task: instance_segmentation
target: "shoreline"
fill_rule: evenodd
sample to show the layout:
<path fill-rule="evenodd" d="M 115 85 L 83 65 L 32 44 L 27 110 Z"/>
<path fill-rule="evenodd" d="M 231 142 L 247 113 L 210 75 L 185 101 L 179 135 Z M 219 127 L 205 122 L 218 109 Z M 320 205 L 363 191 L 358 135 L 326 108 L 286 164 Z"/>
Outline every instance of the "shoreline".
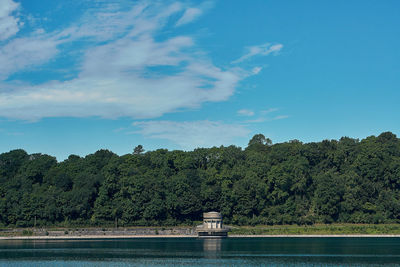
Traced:
<path fill-rule="evenodd" d="M 77 240 L 90 239 L 123 239 L 146 238 L 197 238 L 197 235 L 84 235 L 76 236 L 70 235 L 68 236 L 7 236 L 9 237 L 5 236 L 0 237 L 0 241 L 3 240 L 74 240 L 79 239 Z"/>
<path fill-rule="evenodd" d="M 3 240 L 86 240 L 84 239 L 92 240 L 96 239 L 100 240 L 109 239 L 126 239 L 163 238 L 197 238 L 197 235 L 105 235 L 86 235 L 74 236 L 69 236 L 4 236 L 0 237 L 0 241 Z M 329 234 L 325 235 L 229 235 L 228 238 L 394 238 L 400 238 L 400 235 L 396 234 L 342 234 L 344 235 L 336 234 Z"/>

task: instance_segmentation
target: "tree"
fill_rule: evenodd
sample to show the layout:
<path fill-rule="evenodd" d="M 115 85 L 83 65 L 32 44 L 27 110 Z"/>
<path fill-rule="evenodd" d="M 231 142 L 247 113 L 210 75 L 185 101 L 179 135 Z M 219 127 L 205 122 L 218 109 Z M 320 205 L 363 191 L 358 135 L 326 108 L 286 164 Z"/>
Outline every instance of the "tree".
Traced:
<path fill-rule="evenodd" d="M 249 141 L 248 146 L 248 147 L 254 145 L 271 145 L 272 143 L 272 141 L 268 138 L 267 138 L 262 134 L 257 134 L 252 137 L 253 138 Z"/>
<path fill-rule="evenodd" d="M 138 155 L 142 154 L 145 150 L 144 150 L 142 145 L 139 145 L 135 147 L 133 153 L 134 155 Z"/>

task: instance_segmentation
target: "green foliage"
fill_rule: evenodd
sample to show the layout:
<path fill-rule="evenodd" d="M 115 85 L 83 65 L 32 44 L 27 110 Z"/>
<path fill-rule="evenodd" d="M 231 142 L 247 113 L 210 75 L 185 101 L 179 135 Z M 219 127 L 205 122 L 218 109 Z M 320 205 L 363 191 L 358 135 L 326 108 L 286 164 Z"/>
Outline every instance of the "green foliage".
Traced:
<path fill-rule="evenodd" d="M 400 222 L 400 141 L 394 134 L 387 132 L 376 137 L 372 136 L 360 141 L 346 137 L 337 140 L 325 140 L 321 142 L 304 144 L 296 140 L 284 143 L 274 144 L 262 134 L 255 135 L 244 150 L 236 146 L 205 148 L 200 148 L 187 152 L 161 149 L 144 153 L 142 145 L 137 146 L 132 154 L 118 156 L 107 150 L 100 150 L 83 158 L 73 155 L 63 162 L 57 162 L 54 157 L 40 154 L 28 155 L 24 150 L 14 150 L 0 155 L 0 225 L 5 227 L 82 226 L 96 225 L 113 226 L 134 226 L 190 224 L 201 220 L 202 212 L 214 210 L 222 212 L 226 223 L 238 225 L 308 225 L 318 223 L 334 224 L 336 228 L 326 230 L 333 232 L 341 230 L 337 223 L 352 223 L 375 224 Z M 381 232 L 370 225 L 368 229 L 354 229 L 359 232 Z M 260 233 L 259 228 L 252 228 L 253 233 Z M 298 231 L 291 228 L 290 233 Z"/>
<path fill-rule="evenodd" d="M 25 229 L 24 229 L 22 233 L 23 236 L 32 236 L 33 235 L 33 231 Z"/>
<path fill-rule="evenodd" d="M 252 227 L 253 226 L 237 226 L 232 228 L 230 235 L 359 235 L 378 235 L 389 234 L 396 235 L 400 234 L 400 224 L 336 224 L 326 224 L 304 225 L 280 225 L 270 226 L 260 225 Z"/>

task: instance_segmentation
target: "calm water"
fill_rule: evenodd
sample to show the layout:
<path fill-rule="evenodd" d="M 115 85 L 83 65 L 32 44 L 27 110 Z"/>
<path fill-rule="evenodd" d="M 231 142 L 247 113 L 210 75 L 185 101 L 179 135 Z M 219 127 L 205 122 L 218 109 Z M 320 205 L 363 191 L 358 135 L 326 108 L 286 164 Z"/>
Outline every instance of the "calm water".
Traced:
<path fill-rule="evenodd" d="M 238 266 L 242 265 L 251 266 L 380 266 L 400 266 L 400 238 L 231 238 L 220 240 L 205 240 L 193 238 L 158 238 L 156 239 L 128 239 L 106 240 L 66 240 L 62 241 L 50 240 L 0 241 L 0 266 L 134 266 Z"/>

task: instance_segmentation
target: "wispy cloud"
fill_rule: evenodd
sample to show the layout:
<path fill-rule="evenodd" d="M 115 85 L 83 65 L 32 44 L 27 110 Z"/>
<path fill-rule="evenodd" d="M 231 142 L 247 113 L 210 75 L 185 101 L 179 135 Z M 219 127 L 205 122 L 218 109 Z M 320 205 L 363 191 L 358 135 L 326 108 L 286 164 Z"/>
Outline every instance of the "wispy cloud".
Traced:
<path fill-rule="evenodd" d="M 180 26 L 188 23 L 193 21 L 194 20 L 202 14 L 202 10 L 198 8 L 190 8 L 186 9 L 182 17 L 177 21 L 176 26 Z"/>
<path fill-rule="evenodd" d="M 273 116 L 272 120 L 280 120 L 285 119 L 290 117 L 287 115 L 279 115 L 274 117 Z"/>
<path fill-rule="evenodd" d="M 231 63 L 239 63 L 249 59 L 252 57 L 260 55 L 261 56 L 266 56 L 272 54 L 276 54 L 283 48 L 283 44 L 275 44 L 273 45 L 269 43 L 264 43 L 266 44 L 252 46 L 246 47 L 246 53 L 242 56 L 236 60 Z"/>
<path fill-rule="evenodd" d="M 13 39 L 3 46 L 0 46 L 0 81 L 8 78 L 8 76 L 18 71 L 20 71 L 30 67 L 39 65 L 47 62 L 55 56 L 59 51 L 56 46 L 61 43 L 60 39 L 53 35 L 46 34 L 41 31 L 37 31 L 32 36 Z M 0 102 L 1 100 L 1 94 L 0 96 Z"/>
<path fill-rule="evenodd" d="M 21 132 L 19 132 L 11 131 L 0 128 L 0 134 L 11 136 L 21 136 L 25 134 Z"/>
<path fill-rule="evenodd" d="M 213 6 L 213 2 L 211 1 L 205 1 L 198 7 L 190 7 L 186 8 L 183 14 L 177 22 L 176 22 L 175 26 L 177 26 L 178 27 L 189 23 L 192 22 L 202 15 L 204 12 L 205 11 Z"/>
<path fill-rule="evenodd" d="M 124 127 L 119 127 L 121 128 L 114 129 L 113 132 L 115 133 L 119 133 L 124 131 L 128 128 Z"/>
<path fill-rule="evenodd" d="M 262 71 L 262 67 L 255 67 L 252 69 L 252 73 L 256 75 L 257 74 L 261 72 Z"/>
<path fill-rule="evenodd" d="M 261 123 L 267 121 L 267 118 L 261 117 L 258 118 L 244 121 L 246 122 L 244 123 Z"/>
<path fill-rule="evenodd" d="M 246 109 L 240 109 L 242 110 L 238 110 L 237 113 L 242 116 L 253 116 L 255 114 L 254 111 Z"/>
<path fill-rule="evenodd" d="M 135 118 L 154 118 L 180 109 L 197 107 L 205 102 L 225 101 L 233 94 L 238 83 L 253 72 L 237 68 L 219 68 L 196 47 L 195 41 L 189 36 L 170 35 L 167 39 L 158 40 L 157 36 L 179 12 L 185 12 L 189 9 L 178 3 L 165 4 L 161 2 L 153 4 L 146 2 L 138 2 L 125 12 L 114 5 L 104 7 L 99 10 L 90 10 L 81 20 L 74 23 L 68 28 L 47 32 L 39 28 L 26 36 L 11 39 L 0 47 L 0 117 L 36 120 L 45 117 L 60 117 L 64 116 L 77 117 L 99 116 L 106 118 L 113 118 L 125 116 Z M 74 55 L 78 66 L 70 71 L 76 73 L 71 80 L 63 78 L 32 85 L 27 81 L 6 80 L 14 73 L 30 70 L 45 63 L 58 60 L 59 55 L 69 53 L 76 41 L 84 44 Z"/>
<path fill-rule="evenodd" d="M 285 119 L 290 117 L 287 115 L 279 115 L 271 116 L 271 112 L 272 113 L 279 111 L 279 109 L 277 108 L 268 108 L 270 109 L 263 110 L 259 112 L 260 116 L 258 118 L 249 120 L 246 120 L 245 123 L 260 123 L 268 121 L 280 120 Z M 256 113 L 252 114 L 255 115 L 255 114 Z"/>
<path fill-rule="evenodd" d="M 21 25 L 18 18 L 13 16 L 13 13 L 19 8 L 19 4 L 18 3 L 13 1 L 14 0 L 0 0 L 0 41 L 5 40 L 16 34 L 18 32 Z"/>
<path fill-rule="evenodd" d="M 218 122 L 205 120 L 203 121 L 181 122 L 167 121 L 148 121 L 136 122 L 132 124 L 140 129 L 136 132 L 146 137 L 166 140 L 176 144 L 183 149 L 190 150 L 199 147 L 208 147 L 232 144 L 232 141 L 236 138 L 247 137 L 250 132 L 251 131 L 239 124 L 229 124 Z"/>
<path fill-rule="evenodd" d="M 265 110 L 263 110 L 262 109 L 261 114 L 265 115 L 270 113 L 275 112 L 279 110 L 278 108 L 269 108 Z"/>

